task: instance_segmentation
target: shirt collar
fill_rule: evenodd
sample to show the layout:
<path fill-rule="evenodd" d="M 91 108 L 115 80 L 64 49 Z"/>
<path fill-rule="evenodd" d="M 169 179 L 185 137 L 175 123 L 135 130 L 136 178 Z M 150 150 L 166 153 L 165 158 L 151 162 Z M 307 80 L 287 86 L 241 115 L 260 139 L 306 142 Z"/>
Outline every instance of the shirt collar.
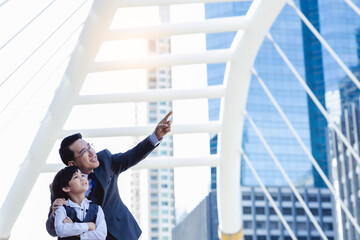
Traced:
<path fill-rule="evenodd" d="M 80 207 L 77 203 L 76 203 L 70 200 L 72 199 L 68 198 L 66 202 L 68 203 L 65 205 L 75 208 L 81 208 L 83 207 L 88 208 L 89 204 L 90 204 L 91 200 L 89 200 L 85 197 L 82 202 Z"/>

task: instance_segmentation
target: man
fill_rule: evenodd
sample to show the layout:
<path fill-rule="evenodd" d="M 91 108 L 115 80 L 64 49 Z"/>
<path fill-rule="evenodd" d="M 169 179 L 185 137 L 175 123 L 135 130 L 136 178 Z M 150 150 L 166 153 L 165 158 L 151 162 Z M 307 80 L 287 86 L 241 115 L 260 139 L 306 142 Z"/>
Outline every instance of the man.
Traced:
<path fill-rule="evenodd" d="M 141 234 L 141 230 L 136 221 L 128 209 L 122 201 L 119 195 L 117 183 L 118 177 L 120 173 L 135 165 L 149 155 L 152 150 L 157 146 L 165 135 L 171 131 L 171 123 L 168 119 L 173 112 L 169 112 L 158 124 L 155 129 L 154 133 L 149 136 L 133 148 L 124 153 L 111 154 L 109 150 L 106 149 L 96 153 L 90 144 L 85 141 L 79 133 L 64 138 L 59 149 L 60 156 L 65 165 L 78 167 L 82 173 L 89 175 L 89 190 L 86 195 L 92 202 L 102 206 L 104 213 L 108 231 L 107 240 L 137 240 Z M 46 224 L 47 230 L 50 235 L 56 236 L 56 232 L 54 228 L 54 213 L 56 209 L 65 204 L 65 199 L 55 199 L 52 195 L 51 199 L 52 203 Z"/>

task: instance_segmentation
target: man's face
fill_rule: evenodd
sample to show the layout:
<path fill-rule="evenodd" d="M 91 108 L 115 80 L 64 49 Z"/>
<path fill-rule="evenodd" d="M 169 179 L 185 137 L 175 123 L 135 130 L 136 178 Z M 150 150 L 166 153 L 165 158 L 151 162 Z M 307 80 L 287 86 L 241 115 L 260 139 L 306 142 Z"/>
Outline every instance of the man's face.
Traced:
<path fill-rule="evenodd" d="M 69 186 L 63 188 L 63 191 L 67 192 L 71 194 L 79 194 L 83 193 L 87 191 L 89 187 L 87 178 L 78 170 L 76 173 L 74 173 L 70 181 L 69 182 Z"/>
<path fill-rule="evenodd" d="M 73 165 L 77 167 L 82 171 L 80 172 L 87 174 L 91 173 L 93 169 L 97 168 L 99 166 L 99 162 L 95 151 L 91 146 L 91 145 L 84 140 L 83 139 L 79 139 L 76 141 L 71 145 L 69 147 L 74 153 L 74 160 L 68 162 L 69 166 Z"/>

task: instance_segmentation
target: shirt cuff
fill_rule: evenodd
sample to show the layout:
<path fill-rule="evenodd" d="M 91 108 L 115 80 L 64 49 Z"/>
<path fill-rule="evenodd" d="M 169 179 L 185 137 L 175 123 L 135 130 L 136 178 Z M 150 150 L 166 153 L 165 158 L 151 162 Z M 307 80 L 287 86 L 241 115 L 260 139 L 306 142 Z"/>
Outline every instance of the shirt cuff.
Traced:
<path fill-rule="evenodd" d="M 162 141 L 162 137 L 159 141 L 157 138 L 154 132 L 149 136 L 149 140 L 151 144 L 155 147 Z"/>

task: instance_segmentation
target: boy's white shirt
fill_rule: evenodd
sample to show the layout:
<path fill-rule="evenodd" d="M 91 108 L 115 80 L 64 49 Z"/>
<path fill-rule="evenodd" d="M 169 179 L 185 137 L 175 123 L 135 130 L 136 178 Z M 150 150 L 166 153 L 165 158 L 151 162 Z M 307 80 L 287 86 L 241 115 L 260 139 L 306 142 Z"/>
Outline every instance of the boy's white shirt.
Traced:
<path fill-rule="evenodd" d="M 99 205 L 96 221 L 96 230 L 89 230 L 87 223 L 63 223 L 63 221 L 67 216 L 64 206 L 60 206 L 56 211 L 55 220 L 55 229 L 59 237 L 64 237 L 75 236 L 80 235 L 80 240 L 102 240 L 106 239 L 107 233 L 107 229 L 103 211 Z M 72 202 L 69 198 L 66 202 L 66 205 L 71 207 L 75 209 L 78 219 L 82 221 L 85 218 L 87 210 L 91 201 L 86 198 L 85 197 L 80 206 L 76 203 Z"/>

